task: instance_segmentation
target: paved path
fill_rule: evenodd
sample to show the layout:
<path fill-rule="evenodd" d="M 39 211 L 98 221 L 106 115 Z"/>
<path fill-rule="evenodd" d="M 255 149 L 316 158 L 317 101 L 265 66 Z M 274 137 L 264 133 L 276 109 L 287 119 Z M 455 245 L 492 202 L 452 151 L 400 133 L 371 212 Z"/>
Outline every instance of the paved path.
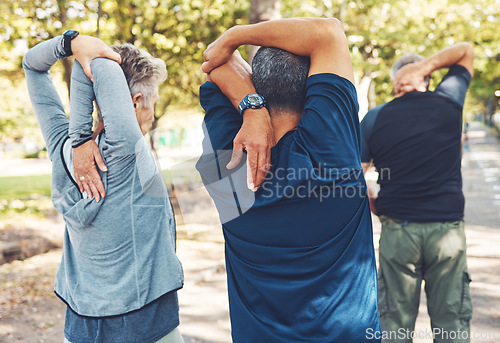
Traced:
<path fill-rule="evenodd" d="M 468 243 L 469 267 L 472 279 L 471 287 L 474 309 L 472 324 L 473 342 L 495 343 L 500 341 L 500 231 L 500 143 L 492 132 L 479 125 L 472 125 L 470 135 L 470 150 L 465 152 L 463 164 L 464 190 L 466 197 L 466 227 Z M 181 311 L 181 330 L 187 343 L 226 343 L 231 341 L 230 336 L 226 283 L 223 255 L 223 241 L 215 210 L 202 186 L 178 192 L 183 224 L 178 226 L 178 254 L 184 265 L 186 283 L 184 289 L 179 292 Z M 27 343 L 50 342 L 62 342 L 62 332 L 64 317 L 64 306 L 52 295 L 52 278 L 60 259 L 60 249 L 45 254 L 0 266 L 0 342 L 22 342 Z M 422 301 L 416 331 L 424 334 L 430 330 L 425 304 L 425 294 L 422 292 Z M 377 249 L 380 226 L 378 219 L 374 218 L 375 244 Z M 432 339 L 416 339 L 414 343 L 431 343 Z"/>

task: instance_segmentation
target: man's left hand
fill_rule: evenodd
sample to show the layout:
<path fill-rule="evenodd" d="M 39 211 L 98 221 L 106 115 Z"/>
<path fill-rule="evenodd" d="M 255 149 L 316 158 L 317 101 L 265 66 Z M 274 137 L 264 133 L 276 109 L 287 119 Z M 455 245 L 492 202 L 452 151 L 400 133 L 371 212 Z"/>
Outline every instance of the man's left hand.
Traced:
<path fill-rule="evenodd" d="M 417 63 L 409 63 L 398 70 L 395 75 L 393 80 L 394 90 L 396 97 L 400 97 L 406 93 L 416 90 L 420 92 L 424 92 L 427 90 L 425 86 L 424 81 L 425 76 L 422 71 L 422 67 Z"/>
<path fill-rule="evenodd" d="M 229 61 L 232 57 L 237 47 L 230 46 L 227 42 L 227 37 L 229 34 L 229 30 L 215 41 L 208 45 L 206 50 L 203 52 L 204 62 L 201 67 L 202 71 L 207 74 L 216 68 L 224 64 Z"/>

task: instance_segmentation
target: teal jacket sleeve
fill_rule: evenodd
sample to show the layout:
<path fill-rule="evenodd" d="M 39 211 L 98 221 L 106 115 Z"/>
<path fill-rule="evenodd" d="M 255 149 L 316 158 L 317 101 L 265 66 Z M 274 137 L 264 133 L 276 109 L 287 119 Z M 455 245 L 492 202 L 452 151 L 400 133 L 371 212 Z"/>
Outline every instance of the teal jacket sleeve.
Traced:
<path fill-rule="evenodd" d="M 35 112 L 46 143 L 47 150 L 52 160 L 57 145 L 63 138 L 67 137 L 69 123 L 64 108 L 57 92 L 52 82 L 49 70 L 56 61 L 65 58 L 64 52 L 61 43 L 63 37 L 59 36 L 36 45 L 28 51 L 23 58 L 22 64 L 24 69 L 30 98 L 33 108 Z"/>
<path fill-rule="evenodd" d="M 86 76 L 79 62 L 75 60 L 72 70 L 70 96 L 70 114 L 69 134 L 71 141 L 72 147 L 75 148 L 92 139 L 92 131 L 93 119 L 92 115 L 93 109 L 93 102 L 95 98 L 92 82 Z"/>
<path fill-rule="evenodd" d="M 103 118 L 107 143 L 116 155 L 133 155 L 139 147 L 138 144 L 142 144 L 143 136 L 138 123 L 129 88 L 125 76 L 121 67 L 117 62 L 104 58 L 98 58 L 91 61 L 91 66 L 94 79 L 93 87 L 95 96 Z"/>
<path fill-rule="evenodd" d="M 143 137 L 138 123 L 128 85 L 122 69 L 119 64 L 114 61 L 104 58 L 96 58 L 90 63 L 94 79 L 93 83 L 88 79 L 79 63 L 75 63 L 72 71 L 70 135 L 73 147 L 84 140 L 91 132 L 93 107 L 92 102 L 96 100 L 103 118 L 106 135 L 106 142 L 109 148 L 110 156 L 134 155 L 138 143 Z"/>

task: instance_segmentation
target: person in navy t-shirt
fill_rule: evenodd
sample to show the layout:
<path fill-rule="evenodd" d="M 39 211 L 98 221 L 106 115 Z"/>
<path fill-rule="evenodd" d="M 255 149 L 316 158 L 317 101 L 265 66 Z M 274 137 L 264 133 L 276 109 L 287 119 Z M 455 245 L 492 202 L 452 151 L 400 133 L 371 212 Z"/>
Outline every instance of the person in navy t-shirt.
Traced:
<path fill-rule="evenodd" d="M 340 342 L 380 342 L 380 327 L 377 305 L 377 283 L 370 211 L 360 160 L 360 133 L 356 92 L 353 82 L 353 71 L 346 38 L 339 20 L 302 18 L 279 20 L 231 28 L 205 50 L 203 69 L 207 74 L 207 82 L 200 88 L 200 101 L 205 110 L 203 154 L 196 164 L 204 183 L 218 209 L 224 233 L 232 336 L 234 342 Z M 242 44 L 262 45 L 253 60 L 252 70 L 235 50 Z M 257 154 L 248 150 L 255 149 L 254 136 L 264 145 L 269 141 L 270 154 Z M 248 163 L 239 163 L 243 148 L 248 151 Z M 269 171 L 263 180 L 256 173 L 264 168 Z M 266 169 L 266 158 L 271 161 Z"/>
<path fill-rule="evenodd" d="M 421 284 L 424 279 L 431 325 L 437 342 L 469 342 L 470 322 L 472 310 L 469 288 L 470 278 L 467 269 L 464 224 L 464 197 L 462 192 L 461 157 L 462 108 L 473 71 L 473 47 L 467 43 L 460 43 L 445 49 L 426 59 L 418 55 L 405 55 L 396 62 L 391 72 L 396 99 L 368 111 L 361 124 L 362 141 L 361 154 L 364 171 L 373 162 L 379 174 L 380 191 L 377 198 L 370 196 L 372 211 L 379 215 L 382 225 L 379 253 L 380 268 L 379 272 L 380 318 L 384 332 L 413 331 L 418 312 Z M 428 90 L 430 73 L 441 68 L 450 68 L 433 93 Z M 389 342 L 411 342 L 408 338 L 397 337 Z"/>

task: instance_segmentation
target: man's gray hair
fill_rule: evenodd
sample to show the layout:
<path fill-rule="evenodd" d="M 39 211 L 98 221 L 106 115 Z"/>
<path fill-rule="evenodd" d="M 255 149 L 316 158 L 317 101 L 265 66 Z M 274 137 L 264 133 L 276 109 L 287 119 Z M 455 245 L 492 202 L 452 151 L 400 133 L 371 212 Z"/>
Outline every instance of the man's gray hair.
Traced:
<path fill-rule="evenodd" d="M 261 47 L 254 56 L 252 65 L 253 83 L 257 92 L 264 96 L 271 116 L 283 113 L 291 113 L 301 115 L 304 113 L 304 107 L 306 100 L 306 84 L 310 65 L 310 61 L 309 57 L 299 56 L 278 48 L 270 47 Z"/>
<path fill-rule="evenodd" d="M 121 66 L 123 70 L 132 96 L 138 93 L 142 93 L 144 106 L 149 104 L 152 98 L 157 91 L 159 86 L 167 77 L 167 72 L 165 62 L 159 58 L 155 58 L 142 49 L 140 49 L 131 44 L 126 43 L 124 44 L 117 44 L 110 47 L 121 56 Z"/>
<path fill-rule="evenodd" d="M 412 53 L 408 53 L 399 58 L 394 64 L 392 68 L 391 67 L 390 76 L 391 80 L 394 80 L 395 75 L 398 70 L 407 64 L 419 62 L 425 59 L 426 58 L 422 56 L 417 54 Z M 430 79 L 430 75 L 427 75 L 424 79 L 425 86 L 428 87 L 429 85 Z"/>

